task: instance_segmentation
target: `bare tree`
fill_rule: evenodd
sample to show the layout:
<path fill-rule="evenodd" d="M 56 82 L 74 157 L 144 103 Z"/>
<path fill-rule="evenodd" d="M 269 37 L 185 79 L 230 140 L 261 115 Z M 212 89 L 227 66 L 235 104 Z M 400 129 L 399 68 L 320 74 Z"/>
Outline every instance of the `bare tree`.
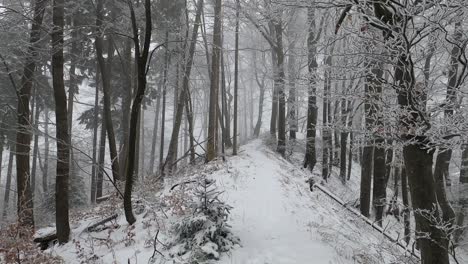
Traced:
<path fill-rule="evenodd" d="M 54 0 L 53 5 L 53 21 L 52 44 L 53 53 L 52 54 L 52 72 L 54 96 L 55 102 L 56 128 L 57 151 L 56 186 L 55 198 L 56 202 L 56 225 L 58 242 L 62 244 L 68 242 L 70 232 L 69 219 L 68 190 L 70 167 L 70 143 L 68 123 L 67 104 L 67 100 L 64 82 L 64 65 L 63 48 L 64 38 L 63 34 L 64 22 L 64 0 Z"/>
<path fill-rule="evenodd" d="M 151 10 L 151 4 L 150 0 L 145 0 L 144 4 L 145 14 L 144 42 L 141 41 L 132 1 L 128 1 L 130 12 L 133 33 L 133 37 L 135 52 L 135 61 L 137 76 L 137 87 L 132 104 L 130 119 L 129 141 L 129 146 L 126 161 L 126 176 L 124 198 L 124 208 L 126 220 L 129 224 L 133 224 L 136 220 L 132 211 L 132 203 L 131 199 L 134 178 L 135 160 L 135 155 L 139 155 L 136 151 L 136 136 L 138 132 L 138 122 L 140 114 L 142 100 L 145 94 L 146 86 L 147 80 L 146 82 L 147 67 L 149 55 L 149 51 L 151 40 L 152 27 Z"/>
<path fill-rule="evenodd" d="M 34 7 L 34 11 L 30 35 L 28 51 L 28 55 L 25 60 L 25 64 L 21 80 L 21 86 L 18 93 L 18 124 L 16 150 L 17 191 L 18 199 L 18 218 L 20 225 L 34 227 L 33 201 L 29 178 L 30 168 L 30 145 L 31 141 L 30 126 L 30 113 L 29 104 L 33 82 L 34 74 L 36 70 L 36 64 L 38 52 L 40 36 L 40 32 L 44 15 L 45 7 L 48 0 L 37 0 L 32 3 Z"/>

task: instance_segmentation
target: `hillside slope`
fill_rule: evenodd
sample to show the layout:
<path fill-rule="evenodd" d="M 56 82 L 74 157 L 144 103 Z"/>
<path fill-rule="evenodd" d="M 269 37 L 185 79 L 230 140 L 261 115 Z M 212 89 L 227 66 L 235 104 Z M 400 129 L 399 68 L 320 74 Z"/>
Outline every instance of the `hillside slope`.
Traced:
<path fill-rule="evenodd" d="M 237 247 L 227 254 L 223 254 L 217 263 L 226 264 L 246 264 L 363 263 L 411 263 L 402 250 L 332 199 L 319 190 L 310 192 L 305 180 L 310 177 L 310 173 L 297 167 L 280 157 L 260 140 L 255 140 L 242 147 L 239 156 L 228 157 L 226 162 L 217 161 L 201 167 L 216 181 L 219 188 L 223 193 L 221 198 L 233 207 L 229 219 L 233 233 L 241 239 L 241 246 Z M 182 258 L 172 259 L 162 245 L 172 238 L 168 226 L 178 218 L 171 216 L 175 211 L 162 203 L 169 192 L 169 187 L 182 179 L 168 179 L 167 189 L 149 198 L 140 198 L 143 202 L 136 205 L 141 209 L 134 227 L 128 227 L 120 208 L 115 209 L 119 216 L 101 231 L 86 232 L 86 228 L 92 223 L 104 217 L 105 210 L 98 208 L 72 225 L 73 242 L 61 247 L 55 246 L 47 252 L 63 257 L 66 263 L 148 263 L 153 255 L 153 263 L 188 263 Z M 159 234 L 157 245 L 158 252 L 154 251 L 153 244 L 155 233 Z M 196 178 L 199 173 L 194 171 L 187 178 Z M 145 204 L 145 209 L 140 205 Z"/>

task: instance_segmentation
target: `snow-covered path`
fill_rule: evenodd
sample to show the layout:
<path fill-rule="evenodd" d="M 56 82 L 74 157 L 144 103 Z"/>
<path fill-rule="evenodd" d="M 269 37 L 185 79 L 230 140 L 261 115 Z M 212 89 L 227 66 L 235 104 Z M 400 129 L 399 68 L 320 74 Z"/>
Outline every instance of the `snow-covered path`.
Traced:
<path fill-rule="evenodd" d="M 224 198 L 234 207 L 231 213 L 233 230 L 240 238 L 242 242 L 242 247 L 234 251 L 231 256 L 225 256 L 220 263 L 237 263 L 254 264 L 277 263 L 291 264 L 318 263 L 336 263 L 336 253 L 334 249 L 323 242 L 320 236 L 312 230 L 310 224 L 311 220 L 320 221 L 320 214 L 314 213 L 313 209 L 305 210 L 300 210 L 301 200 L 297 200 L 294 193 L 289 192 L 285 186 L 286 177 L 294 177 L 288 169 L 291 165 L 281 160 L 273 162 L 268 150 L 258 142 L 254 142 L 245 146 L 239 158 L 235 157 L 230 159 L 231 164 L 227 170 L 234 170 L 229 174 L 220 172 L 215 178 L 219 177 L 218 183 L 226 190 Z M 304 181 L 302 188 L 307 191 L 307 186 Z"/>

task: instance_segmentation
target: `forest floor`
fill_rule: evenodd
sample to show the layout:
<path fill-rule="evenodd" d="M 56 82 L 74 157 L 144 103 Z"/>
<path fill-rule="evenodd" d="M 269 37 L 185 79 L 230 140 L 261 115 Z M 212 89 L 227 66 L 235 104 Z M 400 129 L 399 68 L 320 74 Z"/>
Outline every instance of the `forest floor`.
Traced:
<path fill-rule="evenodd" d="M 130 228 L 126 222 L 121 209 L 116 203 L 109 202 L 89 211 L 77 215 L 72 224 L 72 233 L 73 241 L 63 246 L 54 246 L 46 251 L 52 255 L 62 257 L 66 263 L 188 263 L 187 259 L 170 257 L 169 252 L 164 246 L 171 238 L 170 226 L 186 212 L 185 199 L 182 189 L 169 190 L 175 183 L 196 178 L 201 172 L 216 180 L 219 188 L 223 193 L 220 198 L 233 207 L 228 221 L 234 234 L 240 238 L 241 244 L 211 263 L 232 264 L 246 264 L 363 263 L 416 263 L 409 253 L 390 241 L 364 221 L 322 192 L 316 189 L 312 193 L 305 181 L 311 176 L 309 172 L 280 157 L 259 138 L 241 147 L 239 155 L 234 157 L 227 157 L 227 162 L 217 161 L 191 170 L 176 179 L 168 179 L 165 188 L 156 194 L 149 186 L 141 187 L 135 204 L 137 215 L 137 222 Z M 103 226 L 101 230 L 91 232 L 85 231 L 89 225 L 114 213 L 118 213 L 118 218 Z M 38 231 L 43 234 L 51 228 Z"/>

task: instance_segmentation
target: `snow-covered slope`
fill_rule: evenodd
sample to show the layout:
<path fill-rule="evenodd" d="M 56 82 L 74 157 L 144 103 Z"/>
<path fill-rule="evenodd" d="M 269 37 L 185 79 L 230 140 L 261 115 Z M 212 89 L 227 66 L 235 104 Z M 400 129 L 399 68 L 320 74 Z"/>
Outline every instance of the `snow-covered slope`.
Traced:
<path fill-rule="evenodd" d="M 239 237 L 242 245 L 227 254 L 222 255 L 218 263 L 254 264 L 359 263 L 411 263 L 411 260 L 405 257 L 405 251 L 389 241 L 381 234 L 320 191 L 310 192 L 305 180 L 310 177 L 309 173 L 283 159 L 263 144 L 262 140 L 255 140 L 242 147 L 239 156 L 228 157 L 226 162 L 219 161 L 203 166 L 216 181 L 219 187 L 224 192 L 221 198 L 233 207 L 229 221 L 232 226 L 233 233 Z M 147 206 L 146 210 L 153 208 L 155 217 L 151 218 L 151 212 L 143 212 L 137 216 L 137 222 L 134 227 L 128 227 L 123 216 L 119 216 L 107 229 L 101 232 L 85 233 L 86 226 L 105 215 L 95 211 L 95 220 L 83 220 L 74 224 L 72 229 L 74 242 L 61 247 L 56 246 L 48 251 L 54 254 L 62 256 L 67 263 L 147 263 L 154 253 L 158 263 L 173 263 L 162 245 L 171 236 L 166 226 L 170 223 L 171 211 L 163 212 L 155 203 L 154 206 Z M 162 230 L 158 238 L 157 248 L 160 253 L 154 251 L 152 243 L 157 230 Z M 163 197 L 167 190 L 157 195 L 156 199 Z M 185 263 L 180 259 L 175 263 Z M 174 183 L 182 179 L 173 179 Z"/>
<path fill-rule="evenodd" d="M 242 148 L 241 154 L 237 157 L 230 157 L 227 167 L 214 175 L 226 190 L 225 198 L 234 208 L 231 215 L 234 232 L 239 235 L 243 246 L 222 259 L 220 263 L 244 263 L 248 264 L 273 263 L 295 264 L 310 263 L 403 263 L 408 263 L 403 251 L 369 226 L 323 193 L 318 190 L 310 192 L 306 180 L 311 174 L 291 164 L 266 147 L 260 140 L 256 140 Z"/>

